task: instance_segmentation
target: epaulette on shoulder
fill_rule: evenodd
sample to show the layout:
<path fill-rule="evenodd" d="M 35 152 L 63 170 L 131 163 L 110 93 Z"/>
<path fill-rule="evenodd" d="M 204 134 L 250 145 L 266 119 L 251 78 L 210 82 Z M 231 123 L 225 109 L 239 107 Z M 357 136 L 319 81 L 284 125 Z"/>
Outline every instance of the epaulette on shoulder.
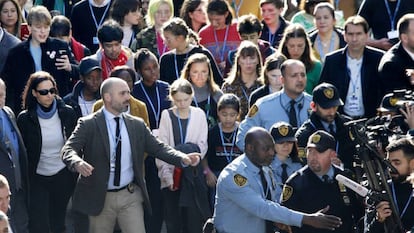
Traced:
<path fill-rule="evenodd" d="M 303 173 L 307 166 L 305 166 L 296 171 L 290 176 L 289 177 L 287 181 L 285 182 L 287 183 L 292 180 L 295 179 L 295 178 L 303 175 Z"/>

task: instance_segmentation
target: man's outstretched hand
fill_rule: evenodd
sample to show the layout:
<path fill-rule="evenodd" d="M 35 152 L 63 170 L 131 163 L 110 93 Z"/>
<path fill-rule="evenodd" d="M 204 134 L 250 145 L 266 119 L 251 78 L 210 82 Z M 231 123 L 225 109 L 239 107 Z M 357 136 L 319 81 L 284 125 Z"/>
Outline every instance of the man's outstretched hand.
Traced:
<path fill-rule="evenodd" d="M 199 163 L 201 159 L 201 154 L 199 153 L 191 153 L 187 154 L 187 157 L 182 158 L 182 163 L 186 165 L 187 166 L 197 166 Z"/>
<path fill-rule="evenodd" d="M 326 206 L 325 208 L 315 213 L 306 215 L 303 218 L 302 223 L 311 226 L 315 228 L 332 230 L 333 231 L 337 228 L 341 226 L 342 222 L 340 218 L 332 215 L 326 215 L 325 213 L 329 210 L 329 206 Z"/>

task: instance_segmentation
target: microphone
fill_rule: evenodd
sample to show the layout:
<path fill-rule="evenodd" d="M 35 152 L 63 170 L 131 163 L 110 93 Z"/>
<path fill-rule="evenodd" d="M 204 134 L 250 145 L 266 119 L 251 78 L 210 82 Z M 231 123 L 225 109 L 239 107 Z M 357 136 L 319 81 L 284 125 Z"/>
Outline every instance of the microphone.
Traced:
<path fill-rule="evenodd" d="M 300 111 L 303 107 L 303 104 L 301 103 L 302 102 L 298 103 L 298 108 Z"/>
<path fill-rule="evenodd" d="M 362 197 L 366 197 L 368 195 L 369 191 L 369 190 L 356 182 L 342 175 L 339 174 L 335 176 L 336 180 L 352 190 Z"/>

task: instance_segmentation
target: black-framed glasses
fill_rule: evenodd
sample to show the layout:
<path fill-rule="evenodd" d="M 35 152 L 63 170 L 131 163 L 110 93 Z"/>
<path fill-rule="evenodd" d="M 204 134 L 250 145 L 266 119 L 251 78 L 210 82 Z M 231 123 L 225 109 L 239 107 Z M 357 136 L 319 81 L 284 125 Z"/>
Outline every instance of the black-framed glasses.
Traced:
<path fill-rule="evenodd" d="M 48 95 L 48 93 L 52 94 L 52 95 L 57 93 L 57 89 L 53 87 L 54 88 L 49 89 L 45 89 L 37 90 L 35 91 L 37 92 L 41 95 L 46 96 L 44 95 Z"/>

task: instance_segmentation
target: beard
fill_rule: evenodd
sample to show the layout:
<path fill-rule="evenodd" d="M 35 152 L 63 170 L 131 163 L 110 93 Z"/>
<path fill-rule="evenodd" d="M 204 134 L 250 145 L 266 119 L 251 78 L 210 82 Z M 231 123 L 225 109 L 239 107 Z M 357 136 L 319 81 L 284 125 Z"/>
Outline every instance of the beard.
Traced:
<path fill-rule="evenodd" d="M 399 183 L 403 183 L 406 182 L 407 178 L 407 175 L 398 175 L 400 174 L 393 176 L 392 177 L 393 182 Z"/>

